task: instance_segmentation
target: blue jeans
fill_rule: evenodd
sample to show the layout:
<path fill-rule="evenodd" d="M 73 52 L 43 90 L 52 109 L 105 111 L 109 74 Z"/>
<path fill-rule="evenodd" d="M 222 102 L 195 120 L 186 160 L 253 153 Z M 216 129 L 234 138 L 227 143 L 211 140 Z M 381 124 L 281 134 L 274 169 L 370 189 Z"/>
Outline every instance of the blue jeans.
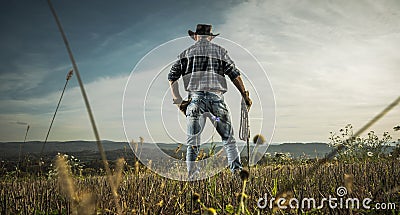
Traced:
<path fill-rule="evenodd" d="M 223 146 L 226 153 L 229 167 L 232 172 L 242 169 L 242 164 L 241 164 L 239 151 L 234 137 L 233 136 L 233 129 L 231 124 L 230 115 L 225 103 L 222 93 L 215 93 L 204 91 L 199 92 L 190 92 L 189 97 L 191 101 L 186 110 L 187 128 L 187 145 L 188 143 L 186 158 L 189 177 L 197 171 L 199 171 L 195 166 L 195 161 L 199 153 L 201 143 L 200 140 L 200 135 L 205 125 L 206 118 L 207 116 L 211 120 L 222 140 Z"/>

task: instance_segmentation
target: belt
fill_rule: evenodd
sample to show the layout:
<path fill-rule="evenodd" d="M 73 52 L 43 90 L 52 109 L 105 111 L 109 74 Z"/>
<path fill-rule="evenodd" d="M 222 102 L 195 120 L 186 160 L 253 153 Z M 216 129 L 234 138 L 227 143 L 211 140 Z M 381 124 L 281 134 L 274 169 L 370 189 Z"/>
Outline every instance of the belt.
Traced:
<path fill-rule="evenodd" d="M 194 93 L 202 93 L 206 94 L 207 93 L 211 93 L 219 95 L 223 95 L 223 92 L 219 91 L 189 91 L 189 94 Z"/>

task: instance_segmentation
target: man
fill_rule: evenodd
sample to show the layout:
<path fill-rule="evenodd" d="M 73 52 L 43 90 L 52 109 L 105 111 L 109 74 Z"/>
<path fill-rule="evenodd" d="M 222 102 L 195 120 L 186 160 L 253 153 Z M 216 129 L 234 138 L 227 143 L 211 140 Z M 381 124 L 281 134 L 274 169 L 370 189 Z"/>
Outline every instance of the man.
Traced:
<path fill-rule="evenodd" d="M 212 26 L 205 24 L 198 24 L 195 32 L 189 30 L 188 35 L 197 42 L 182 52 L 168 74 L 168 79 L 170 83 L 173 101 L 186 116 L 187 122 L 187 145 L 188 143 L 186 158 L 189 179 L 195 177 L 199 170 L 195 168 L 195 161 L 198 155 L 200 146 L 200 135 L 204 127 L 206 117 L 212 119 L 217 132 L 221 137 L 224 148 L 227 154 L 229 168 L 232 172 L 241 171 L 242 167 L 240 156 L 233 134 L 233 129 L 231 124 L 230 115 L 225 103 L 223 95 L 227 90 L 227 85 L 225 75 L 229 77 L 244 98 L 248 111 L 252 103 L 248 91 L 246 91 L 238 69 L 228 55 L 226 50 L 220 46 L 210 42 L 214 37 L 219 36 L 211 33 Z M 178 79 L 182 76 L 185 90 L 188 91 L 188 100 L 183 100 L 179 92 Z"/>

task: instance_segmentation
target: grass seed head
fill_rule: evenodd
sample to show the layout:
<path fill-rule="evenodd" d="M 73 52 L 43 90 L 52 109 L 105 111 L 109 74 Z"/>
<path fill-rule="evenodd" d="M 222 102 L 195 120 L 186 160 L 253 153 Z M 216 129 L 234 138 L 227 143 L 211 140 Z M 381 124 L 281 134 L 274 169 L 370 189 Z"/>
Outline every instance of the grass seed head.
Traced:
<path fill-rule="evenodd" d="M 240 178 L 244 181 L 244 180 L 248 180 L 250 174 L 249 173 L 247 170 L 243 169 L 244 170 L 240 171 L 239 176 L 240 174 Z"/>
<path fill-rule="evenodd" d="M 58 182 L 59 182 L 64 193 L 73 201 L 77 201 L 79 199 L 78 198 L 72 176 L 71 175 L 71 171 L 70 167 L 67 163 L 67 161 L 66 156 L 62 155 L 58 155 L 56 159 L 56 165 L 58 172 Z"/>
<path fill-rule="evenodd" d="M 192 198 L 194 202 L 199 202 L 200 200 L 200 194 L 196 193 L 194 193 L 192 197 Z"/>
<path fill-rule="evenodd" d="M 266 141 L 265 137 L 263 135 L 259 134 L 258 134 L 254 136 L 253 141 L 254 144 L 264 144 Z"/>

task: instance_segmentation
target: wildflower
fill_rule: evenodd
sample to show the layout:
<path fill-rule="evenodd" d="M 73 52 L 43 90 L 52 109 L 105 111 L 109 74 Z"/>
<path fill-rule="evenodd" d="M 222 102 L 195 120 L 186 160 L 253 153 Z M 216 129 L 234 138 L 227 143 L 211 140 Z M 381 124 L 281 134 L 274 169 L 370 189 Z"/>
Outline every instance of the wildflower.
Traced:
<path fill-rule="evenodd" d="M 157 206 L 162 207 L 164 203 L 164 201 L 162 199 L 160 202 L 156 204 Z"/>
<path fill-rule="evenodd" d="M 227 204 L 229 205 L 226 205 L 225 209 L 227 213 L 232 214 L 234 214 L 234 208 L 231 204 Z"/>
<path fill-rule="evenodd" d="M 216 215 L 217 213 L 215 209 L 213 208 L 208 208 L 207 210 L 208 214 Z"/>

